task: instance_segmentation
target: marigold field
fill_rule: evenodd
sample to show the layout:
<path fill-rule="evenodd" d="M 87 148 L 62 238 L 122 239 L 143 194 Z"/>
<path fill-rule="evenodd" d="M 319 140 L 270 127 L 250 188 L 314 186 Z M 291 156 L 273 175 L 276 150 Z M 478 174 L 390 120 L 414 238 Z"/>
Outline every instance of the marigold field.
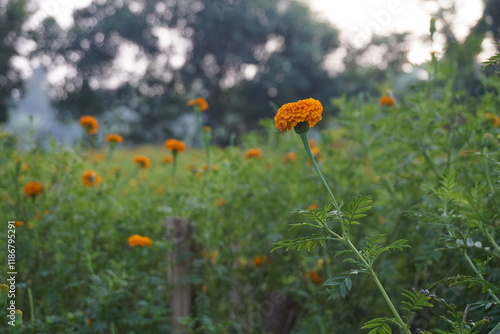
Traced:
<path fill-rule="evenodd" d="M 193 287 L 191 316 L 176 320 L 185 326 L 181 333 L 403 333 L 398 323 L 390 320 L 392 313 L 370 276 L 365 275 L 341 244 L 322 234 L 313 221 L 325 222 L 332 231 L 338 231 L 330 198 L 306 154 L 299 136 L 292 130 L 282 134 L 274 125 L 272 110 L 259 129 L 238 138 L 239 145 L 220 147 L 201 139 L 195 148 L 172 142 L 133 147 L 122 137 L 108 137 L 89 119 L 80 145 L 74 149 L 56 145 L 45 151 L 33 146 L 26 150 L 17 150 L 14 137 L 4 132 L 0 137 L 1 258 L 0 283 L 7 284 L 7 220 L 15 221 L 16 272 L 16 308 L 22 311 L 22 326 L 15 329 L 20 333 L 174 333 L 169 301 L 175 288 L 167 279 L 167 269 L 175 264 L 166 260 L 175 245 L 165 237 L 167 217 L 186 217 L 192 225 L 195 246 L 186 258 L 192 265 L 182 282 Z M 500 79 L 485 79 L 479 97 L 470 97 L 445 85 L 438 87 L 424 81 L 409 94 L 391 99 L 368 96 L 321 101 L 324 108 L 322 119 L 308 133 L 314 155 L 342 210 L 350 211 L 351 200 L 370 195 L 372 204 L 349 230 L 349 238 L 365 257 L 381 255 L 371 265 L 412 333 L 500 333 L 499 287 L 500 275 Z M 10 332 L 6 322 L 6 307 L 2 307 L 0 332 Z M 406 240 L 409 247 L 402 247 L 383 248 L 398 240 Z M 211 113 L 203 104 L 195 112 Z M 281 247 L 283 240 L 298 240 Z"/>

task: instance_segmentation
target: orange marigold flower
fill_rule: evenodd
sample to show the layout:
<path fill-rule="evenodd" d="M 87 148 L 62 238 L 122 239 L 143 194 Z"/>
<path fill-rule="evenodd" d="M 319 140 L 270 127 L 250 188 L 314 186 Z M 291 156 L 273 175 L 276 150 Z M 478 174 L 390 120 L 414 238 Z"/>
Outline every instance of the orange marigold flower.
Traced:
<path fill-rule="evenodd" d="M 141 155 L 137 155 L 139 156 L 135 156 L 133 160 L 134 162 L 140 165 L 140 168 L 145 169 L 149 167 L 150 167 L 151 163 L 150 159 L 148 157 Z"/>
<path fill-rule="evenodd" d="M 314 210 L 319 208 L 319 206 L 317 204 L 313 203 L 311 204 L 307 207 L 307 210 Z"/>
<path fill-rule="evenodd" d="M 108 134 L 105 139 L 107 143 L 122 143 L 123 141 L 123 137 L 117 134 Z"/>
<path fill-rule="evenodd" d="M 282 159 L 283 163 L 287 163 L 293 161 L 295 161 L 297 158 L 297 154 L 294 152 L 290 152 Z"/>
<path fill-rule="evenodd" d="M 264 256 L 262 255 L 259 255 L 255 256 L 253 261 L 254 261 L 255 266 L 260 267 L 263 265 L 264 261 Z"/>
<path fill-rule="evenodd" d="M 218 255 L 218 252 L 216 251 L 210 251 L 208 258 L 209 258 L 210 262 L 215 263 L 217 259 Z"/>
<path fill-rule="evenodd" d="M 202 126 L 202 131 L 205 132 L 209 132 L 211 131 L 211 127 L 209 126 Z"/>
<path fill-rule="evenodd" d="M 170 139 L 166 141 L 165 144 L 166 149 L 171 150 L 175 152 L 179 152 L 187 150 L 186 149 L 186 145 L 183 141 L 175 139 Z"/>
<path fill-rule="evenodd" d="M 245 156 L 247 159 L 254 158 L 259 158 L 262 154 L 262 152 L 260 148 L 250 148 L 245 152 Z"/>
<path fill-rule="evenodd" d="M 85 115 L 85 116 L 80 117 L 79 124 L 85 129 L 88 134 L 94 134 L 98 132 L 99 126 L 97 119 L 94 117 L 89 115 Z"/>
<path fill-rule="evenodd" d="M 174 159 L 172 155 L 167 155 L 162 158 L 162 162 L 167 164 L 172 163 Z"/>
<path fill-rule="evenodd" d="M 14 226 L 19 227 L 20 227 L 24 226 L 24 222 L 22 221 L 15 221 Z"/>
<path fill-rule="evenodd" d="M 27 196 L 32 197 L 33 197 L 39 194 L 43 191 L 43 186 L 41 182 L 37 181 L 33 181 L 25 184 L 24 188 L 24 192 Z"/>
<path fill-rule="evenodd" d="M 317 155 L 320 153 L 320 148 L 318 147 L 311 147 L 311 153 L 316 156 Z"/>
<path fill-rule="evenodd" d="M 188 106 L 197 106 L 199 110 L 200 111 L 204 111 L 208 109 L 208 105 L 207 101 L 203 98 L 202 97 L 198 97 L 198 98 L 188 101 Z"/>
<path fill-rule="evenodd" d="M 136 234 L 134 234 L 127 239 L 129 246 L 134 247 L 138 246 L 136 247 L 152 246 L 153 240 L 148 237 L 143 236 Z"/>
<path fill-rule="evenodd" d="M 379 98 L 379 104 L 382 106 L 394 106 L 395 104 L 395 102 L 393 98 L 389 95 L 384 95 Z"/>
<path fill-rule="evenodd" d="M 301 100 L 296 102 L 284 104 L 283 106 L 279 108 L 275 118 L 274 116 L 275 125 L 282 133 L 296 127 L 300 123 L 307 122 L 311 128 L 316 125 L 322 118 L 323 106 L 319 101 L 312 98 Z"/>
<path fill-rule="evenodd" d="M 500 126 L 500 117 L 496 115 L 489 113 L 485 113 L 485 118 L 494 120 L 493 121 L 493 125 L 496 129 L 497 128 Z"/>
<path fill-rule="evenodd" d="M 82 178 L 84 185 L 89 187 L 99 185 L 102 181 L 102 179 L 99 174 L 95 171 L 92 170 L 88 170 L 83 173 Z"/>
<path fill-rule="evenodd" d="M 226 200 L 221 198 L 219 199 L 217 199 L 215 203 L 216 206 L 219 207 L 223 206 L 226 202 Z"/>
<path fill-rule="evenodd" d="M 206 293 L 208 289 L 207 285 L 205 284 L 203 284 L 200 288 L 200 290 L 202 293 Z"/>
<path fill-rule="evenodd" d="M 310 281 L 316 285 L 320 285 L 323 283 L 323 279 L 318 273 L 316 270 L 311 270 L 307 275 L 307 277 Z"/>
<path fill-rule="evenodd" d="M 316 147 L 317 146 L 315 141 L 312 139 L 308 139 L 309 144 L 311 148 L 314 147 Z"/>

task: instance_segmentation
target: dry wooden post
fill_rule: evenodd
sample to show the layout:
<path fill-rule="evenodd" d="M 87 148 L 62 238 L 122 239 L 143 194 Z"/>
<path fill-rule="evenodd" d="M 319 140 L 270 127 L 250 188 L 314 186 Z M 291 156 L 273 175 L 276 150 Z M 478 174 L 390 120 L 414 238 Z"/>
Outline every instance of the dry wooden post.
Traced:
<path fill-rule="evenodd" d="M 171 242 L 172 248 L 168 251 L 167 256 L 168 265 L 167 278 L 172 290 L 170 302 L 171 314 L 171 321 L 172 327 L 176 332 L 185 330 L 184 326 L 176 320 L 181 317 L 188 317 L 191 315 L 192 287 L 188 282 L 184 282 L 189 274 L 192 257 L 193 242 L 192 237 L 192 231 L 188 218 L 176 217 L 168 217 L 166 223 L 166 230 L 167 240 Z"/>

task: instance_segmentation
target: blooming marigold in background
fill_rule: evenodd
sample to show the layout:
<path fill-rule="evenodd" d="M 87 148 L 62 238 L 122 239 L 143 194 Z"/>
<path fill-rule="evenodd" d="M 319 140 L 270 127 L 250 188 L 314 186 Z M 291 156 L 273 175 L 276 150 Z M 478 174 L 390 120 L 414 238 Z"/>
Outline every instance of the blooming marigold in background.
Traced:
<path fill-rule="evenodd" d="M 319 208 L 319 206 L 317 204 L 313 203 L 311 204 L 307 207 L 307 210 L 314 210 Z"/>
<path fill-rule="evenodd" d="M 312 98 L 301 100 L 296 102 L 284 104 L 283 106 L 279 108 L 277 113 L 274 118 L 276 127 L 282 132 L 288 131 L 300 123 L 307 122 L 311 128 L 316 125 L 322 118 L 323 106 L 319 101 Z"/>
<path fill-rule="evenodd" d="M 24 222 L 22 221 L 15 221 L 14 226 L 19 227 L 20 227 L 24 226 Z"/>
<path fill-rule="evenodd" d="M 167 164 L 172 163 L 174 159 L 172 155 L 167 155 L 162 158 L 162 162 Z"/>
<path fill-rule="evenodd" d="M 174 152 L 178 152 L 185 151 L 186 149 L 186 145 L 183 141 L 175 139 L 168 139 L 165 143 L 165 145 L 166 149 L 171 150 Z"/>
<path fill-rule="evenodd" d="M 208 105 L 207 101 L 203 98 L 202 97 L 198 97 L 198 98 L 188 101 L 188 106 L 196 106 L 198 107 L 200 111 L 204 111 L 208 109 Z"/>
<path fill-rule="evenodd" d="M 200 290 L 202 293 L 206 293 L 208 289 L 207 285 L 205 284 L 203 284 L 200 288 Z"/>
<path fill-rule="evenodd" d="M 24 188 L 24 192 L 27 196 L 32 197 L 33 197 L 39 194 L 43 191 L 43 186 L 41 182 L 37 181 L 33 181 L 25 184 Z"/>
<path fill-rule="evenodd" d="M 89 187 L 99 185 L 102 181 L 102 179 L 99 174 L 95 171 L 92 170 L 88 170 L 83 173 L 82 178 L 84 185 Z"/>
<path fill-rule="evenodd" d="M 395 104 L 395 102 L 393 98 L 389 95 L 384 95 L 379 98 L 379 104 L 382 106 L 394 106 Z"/>
<path fill-rule="evenodd" d="M 209 126 L 202 126 L 202 131 L 205 132 L 211 132 L 211 127 Z"/>
<path fill-rule="evenodd" d="M 85 129 L 88 134 L 94 134 L 98 132 L 99 126 L 97 119 L 92 116 L 87 115 L 80 117 L 79 124 Z"/>
<path fill-rule="evenodd" d="M 144 169 L 148 168 L 151 164 L 151 162 L 149 158 L 145 156 L 141 155 L 137 155 L 139 156 L 135 156 L 133 160 L 134 162 L 135 163 L 140 165 L 140 168 Z"/>
<path fill-rule="evenodd" d="M 314 147 L 316 147 L 317 146 L 315 141 L 312 139 L 308 139 L 309 144 L 311 148 Z"/>
<path fill-rule="evenodd" d="M 295 161 L 297 158 L 297 154 L 294 152 L 289 152 L 282 160 L 283 163 L 287 163 L 293 161 Z"/>
<path fill-rule="evenodd" d="M 262 255 L 259 255 L 255 256 L 253 261 L 254 261 L 255 266 L 260 267 L 263 265 L 264 261 L 264 256 Z"/>
<path fill-rule="evenodd" d="M 320 285 L 323 283 L 323 279 L 318 273 L 316 270 L 311 270 L 307 275 L 307 277 L 310 281 L 316 285 Z"/>
<path fill-rule="evenodd" d="M 253 158 L 257 158 L 261 157 L 262 152 L 260 148 L 249 148 L 245 153 L 245 157 L 248 159 Z"/>
<path fill-rule="evenodd" d="M 500 126 L 500 117 L 496 115 L 489 113 L 485 113 L 485 118 L 494 120 L 493 121 L 493 125 L 496 129 L 497 128 Z"/>
<path fill-rule="evenodd" d="M 221 198 L 219 199 L 217 199 L 215 203 L 216 206 L 219 207 L 223 206 L 226 202 L 226 200 Z"/>
<path fill-rule="evenodd" d="M 143 236 L 136 234 L 134 234 L 127 239 L 129 246 L 133 247 L 137 247 L 152 246 L 152 239 L 151 239 L 148 237 Z"/>
<path fill-rule="evenodd" d="M 108 134 L 105 139 L 107 143 L 122 143 L 123 141 L 123 137 L 117 134 Z"/>

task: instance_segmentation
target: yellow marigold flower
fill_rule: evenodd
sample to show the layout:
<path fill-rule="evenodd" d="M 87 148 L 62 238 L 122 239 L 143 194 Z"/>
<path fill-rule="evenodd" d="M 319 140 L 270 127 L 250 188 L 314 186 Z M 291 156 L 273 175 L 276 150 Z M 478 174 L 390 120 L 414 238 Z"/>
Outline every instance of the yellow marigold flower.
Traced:
<path fill-rule="evenodd" d="M 14 226 L 19 227 L 20 227 L 24 226 L 24 222 L 22 221 L 15 221 Z"/>
<path fill-rule="evenodd" d="M 99 185 L 102 181 L 102 179 L 99 174 L 95 171 L 91 170 L 88 170 L 84 172 L 82 176 L 82 181 L 84 184 L 84 185 L 89 187 Z"/>
<path fill-rule="evenodd" d="M 171 150 L 175 152 L 179 152 L 187 150 L 186 149 L 186 145 L 183 141 L 175 139 L 170 139 L 166 141 L 165 144 L 166 149 Z"/>
<path fill-rule="evenodd" d="M 209 132 L 211 131 L 211 127 L 209 126 L 202 126 L 202 131 L 205 132 Z"/>
<path fill-rule="evenodd" d="M 249 148 L 245 153 L 245 157 L 248 159 L 253 158 L 257 158 L 261 157 L 262 153 L 261 149 L 259 148 Z"/>
<path fill-rule="evenodd" d="M 133 160 L 135 162 L 133 163 L 139 164 L 142 169 L 146 169 L 146 168 L 150 167 L 151 163 L 150 159 L 148 157 L 141 155 L 137 155 L 139 156 L 135 156 Z"/>
<path fill-rule="evenodd" d="M 316 285 L 320 285 L 323 283 L 323 279 L 318 273 L 316 270 L 310 270 L 312 271 L 308 272 L 307 277 L 312 283 Z"/>
<path fill-rule="evenodd" d="M 188 101 L 188 106 L 197 106 L 199 109 L 199 111 L 204 111 L 208 109 L 208 105 L 207 101 L 203 98 L 202 97 L 198 97 L 198 98 Z"/>
<path fill-rule="evenodd" d="M 496 115 L 489 113 L 485 113 L 485 118 L 494 120 L 493 121 L 493 125 L 496 129 L 497 128 L 500 126 L 500 117 Z"/>
<path fill-rule="evenodd" d="M 217 199 L 215 203 L 216 206 L 219 207 L 223 206 L 226 202 L 226 200 L 221 198 L 219 199 Z"/>
<path fill-rule="evenodd" d="M 108 134 L 105 139 L 107 143 L 122 143 L 123 141 L 123 137 L 117 134 L 114 134 L 110 133 L 112 134 Z"/>
<path fill-rule="evenodd" d="M 311 204 L 307 207 L 307 210 L 314 210 L 319 208 L 319 206 L 317 204 L 313 203 Z"/>
<path fill-rule="evenodd" d="M 320 153 L 320 148 L 318 147 L 311 147 L 311 153 L 316 156 L 317 155 Z"/>
<path fill-rule="evenodd" d="M 80 117 L 79 124 L 85 129 L 88 134 L 94 134 L 98 132 L 99 126 L 97 119 L 94 117 L 89 115 L 85 115 L 85 116 Z"/>
<path fill-rule="evenodd" d="M 379 104 L 382 106 L 394 106 L 395 104 L 395 102 L 393 98 L 389 95 L 384 95 L 379 98 Z"/>
<path fill-rule="evenodd" d="M 27 196 L 32 197 L 36 196 L 42 192 L 43 190 L 43 186 L 41 182 L 37 181 L 33 181 L 25 184 L 24 188 L 24 192 Z"/>
<path fill-rule="evenodd" d="M 134 234 L 127 239 L 129 246 L 133 247 L 137 247 L 152 246 L 152 239 L 151 239 L 148 237 L 143 236 L 136 234 Z"/>
<path fill-rule="evenodd" d="M 275 125 L 282 133 L 296 127 L 300 123 L 307 122 L 310 128 L 314 126 L 322 119 L 323 106 L 319 101 L 312 98 L 301 100 L 296 102 L 284 104 L 283 106 L 279 108 L 275 118 L 274 116 Z"/>
<path fill-rule="evenodd" d="M 162 162 L 167 164 L 172 163 L 174 159 L 172 155 L 167 155 L 162 158 Z"/>

